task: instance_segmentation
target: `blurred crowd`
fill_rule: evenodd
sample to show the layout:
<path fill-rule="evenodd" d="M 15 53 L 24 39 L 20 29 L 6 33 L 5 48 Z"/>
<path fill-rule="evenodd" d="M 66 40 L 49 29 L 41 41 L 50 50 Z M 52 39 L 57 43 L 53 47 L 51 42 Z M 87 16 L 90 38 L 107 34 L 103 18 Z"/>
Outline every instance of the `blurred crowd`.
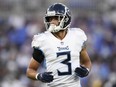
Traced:
<path fill-rule="evenodd" d="M 84 78 L 81 79 L 82 87 L 116 87 L 116 7 L 113 1 L 116 1 L 114 0 L 104 0 L 106 4 L 102 4 L 103 6 L 102 10 L 100 10 L 96 12 L 91 11 L 85 12 L 83 12 L 77 15 L 75 11 L 77 9 L 74 9 L 74 15 L 72 19 L 72 22 L 71 27 L 78 27 L 84 30 L 88 37 L 87 48 L 89 54 L 92 62 L 92 68 L 90 73 L 88 77 Z M 37 81 L 33 81 L 27 78 L 26 75 L 26 69 L 29 63 L 30 57 L 31 59 L 32 53 L 31 42 L 33 38 L 33 35 L 36 34 L 43 32 L 46 30 L 44 25 L 43 18 L 42 18 L 38 16 L 37 17 L 33 16 L 28 16 L 26 17 L 21 15 L 15 14 L 14 15 L 10 15 L 6 17 L 1 17 L 0 15 L 0 87 L 42 87 L 42 86 L 41 82 Z M 72 3 L 68 6 L 73 6 L 73 8 L 76 8 L 84 5 L 81 1 L 81 5 L 76 5 L 74 4 L 76 0 L 68 0 Z M 41 71 L 45 69 L 42 65 Z M 43 3 L 45 3 L 44 0 L 39 0 Z M 87 5 L 87 7 L 91 8 L 91 6 Z M 86 1 L 90 1 L 92 0 L 88 0 Z M 12 1 L 14 0 L 9 0 Z M 111 7 L 106 7 L 109 6 Z"/>

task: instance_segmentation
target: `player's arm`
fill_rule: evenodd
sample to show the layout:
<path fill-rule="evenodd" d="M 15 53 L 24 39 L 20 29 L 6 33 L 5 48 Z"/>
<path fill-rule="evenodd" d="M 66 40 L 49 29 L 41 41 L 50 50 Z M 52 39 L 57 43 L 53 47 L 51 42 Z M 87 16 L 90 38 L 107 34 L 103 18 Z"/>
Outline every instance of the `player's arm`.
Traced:
<path fill-rule="evenodd" d="M 28 66 L 26 74 L 27 74 L 27 77 L 31 78 L 29 79 L 37 80 L 36 77 L 36 76 L 38 72 L 37 71 L 40 65 L 40 63 L 38 62 L 33 58 L 32 57 Z"/>
<path fill-rule="evenodd" d="M 37 71 L 41 63 L 44 59 L 44 55 L 43 55 L 42 51 L 37 48 L 33 47 L 33 52 L 32 57 L 29 64 L 27 69 L 27 73 L 26 73 L 28 77 L 34 80 L 38 80 L 36 78 L 36 76 L 38 72 Z"/>
<path fill-rule="evenodd" d="M 86 49 L 87 48 L 83 48 L 80 53 L 80 61 L 81 65 L 89 69 L 90 71 L 91 67 L 91 61 Z"/>
<path fill-rule="evenodd" d="M 26 71 L 27 77 L 29 77 L 31 79 L 35 80 L 39 80 L 43 82 L 49 82 L 53 81 L 53 75 L 52 77 L 51 72 L 47 72 L 39 73 L 37 71 L 41 63 L 44 59 L 44 55 L 42 51 L 40 49 L 36 48 L 34 48 L 33 55 L 33 56 L 30 61 L 30 63 L 27 69 L 27 73 Z"/>
<path fill-rule="evenodd" d="M 87 76 L 89 74 L 91 67 L 91 61 L 86 49 L 86 46 L 85 43 L 80 53 L 80 64 L 81 64 L 79 68 L 78 66 L 75 70 L 75 72 L 76 72 L 78 76 L 83 77 Z"/>

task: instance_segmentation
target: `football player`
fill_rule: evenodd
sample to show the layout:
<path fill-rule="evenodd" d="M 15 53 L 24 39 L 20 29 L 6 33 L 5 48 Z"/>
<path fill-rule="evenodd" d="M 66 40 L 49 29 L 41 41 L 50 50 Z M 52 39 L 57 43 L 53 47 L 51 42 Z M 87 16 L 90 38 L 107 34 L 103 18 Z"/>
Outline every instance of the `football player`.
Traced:
<path fill-rule="evenodd" d="M 46 85 L 49 87 L 81 87 L 80 82 L 80 78 L 86 77 L 89 73 L 91 68 L 91 63 L 90 59 L 86 50 L 86 44 L 87 38 L 84 32 L 84 31 L 79 28 L 70 28 L 71 18 L 71 14 L 69 10 L 64 4 L 60 3 L 55 3 L 48 8 L 46 12 L 44 21 L 47 30 L 45 32 L 34 36 L 32 43 L 33 51 L 32 57 L 30 61 L 30 63 L 27 69 L 27 76 L 32 79 L 41 81 L 48 84 Z M 46 71 L 41 73 L 38 73 L 37 71 L 43 61 L 45 61 L 46 65 Z"/>

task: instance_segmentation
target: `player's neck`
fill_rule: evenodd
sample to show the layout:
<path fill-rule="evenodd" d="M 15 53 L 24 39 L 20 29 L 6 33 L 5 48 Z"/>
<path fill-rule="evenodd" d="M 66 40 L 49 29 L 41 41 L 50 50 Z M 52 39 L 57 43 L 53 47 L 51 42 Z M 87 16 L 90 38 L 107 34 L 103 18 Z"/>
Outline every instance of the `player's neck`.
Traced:
<path fill-rule="evenodd" d="M 62 30 L 58 32 L 54 33 L 52 33 L 55 37 L 61 40 L 65 37 L 67 33 L 67 28 L 66 30 Z"/>

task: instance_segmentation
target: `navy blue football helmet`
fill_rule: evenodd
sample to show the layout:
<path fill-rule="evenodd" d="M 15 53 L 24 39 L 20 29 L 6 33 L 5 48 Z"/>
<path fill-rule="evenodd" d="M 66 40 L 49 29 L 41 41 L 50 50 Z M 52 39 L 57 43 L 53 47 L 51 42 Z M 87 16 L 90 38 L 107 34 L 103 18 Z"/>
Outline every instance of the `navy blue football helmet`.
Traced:
<path fill-rule="evenodd" d="M 52 5 L 47 9 L 45 16 L 44 22 L 46 26 L 46 30 L 47 28 L 49 31 L 50 24 L 50 20 L 49 22 L 50 17 L 52 17 L 57 16 L 59 21 L 59 25 L 57 26 L 55 26 L 57 27 L 50 31 L 53 32 L 57 32 L 61 30 L 67 29 L 70 25 L 71 21 L 71 14 L 69 10 L 64 4 L 60 3 L 56 3 Z"/>

